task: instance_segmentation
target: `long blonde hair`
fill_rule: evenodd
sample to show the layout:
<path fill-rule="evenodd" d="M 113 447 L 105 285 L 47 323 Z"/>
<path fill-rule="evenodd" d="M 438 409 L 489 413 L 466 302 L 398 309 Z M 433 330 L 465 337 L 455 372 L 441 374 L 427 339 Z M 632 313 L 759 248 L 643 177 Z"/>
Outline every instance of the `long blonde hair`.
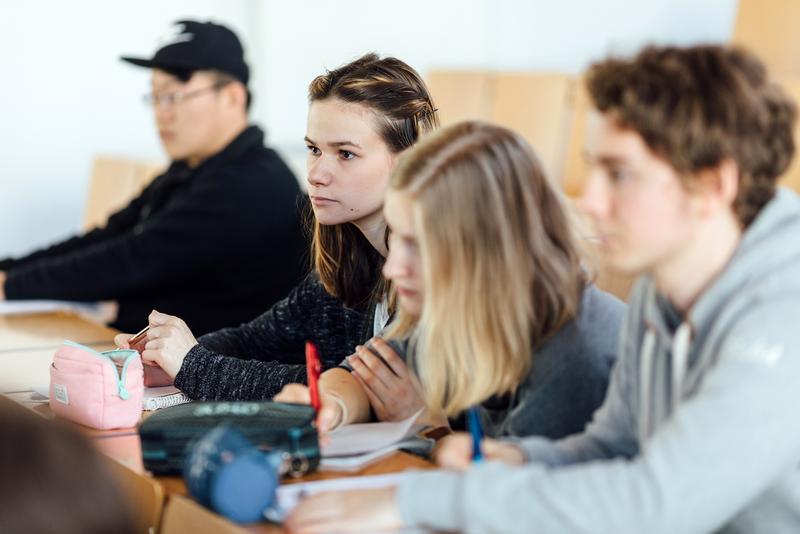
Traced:
<path fill-rule="evenodd" d="M 532 350 L 576 315 L 585 280 L 572 227 L 563 198 L 546 179 L 532 149 L 519 135 L 503 127 L 479 122 L 464 122 L 434 133 L 402 156 L 390 182 L 390 190 L 410 194 L 422 265 L 424 304 L 419 319 L 401 311 L 389 337 L 411 337 L 411 363 L 421 382 L 427 405 L 453 415 L 488 398 L 515 390 L 530 368 Z"/>

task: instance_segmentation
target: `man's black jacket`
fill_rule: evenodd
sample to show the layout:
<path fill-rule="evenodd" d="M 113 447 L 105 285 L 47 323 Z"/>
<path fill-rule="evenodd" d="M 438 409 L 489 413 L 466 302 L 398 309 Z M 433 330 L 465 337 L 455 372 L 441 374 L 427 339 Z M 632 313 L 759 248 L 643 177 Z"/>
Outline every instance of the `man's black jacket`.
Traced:
<path fill-rule="evenodd" d="M 219 153 L 194 168 L 176 161 L 125 208 L 110 217 L 107 225 L 21 258 L 0 261 L 0 270 L 8 271 L 5 291 L 8 299 L 118 300 L 119 315 L 113 326 L 130 333 L 145 325 L 151 308 L 183 318 L 196 335 L 251 320 L 287 294 L 307 271 L 305 260 L 307 245 L 301 225 L 299 186 L 291 171 L 274 151 L 263 146 L 263 131 L 251 125 Z"/>

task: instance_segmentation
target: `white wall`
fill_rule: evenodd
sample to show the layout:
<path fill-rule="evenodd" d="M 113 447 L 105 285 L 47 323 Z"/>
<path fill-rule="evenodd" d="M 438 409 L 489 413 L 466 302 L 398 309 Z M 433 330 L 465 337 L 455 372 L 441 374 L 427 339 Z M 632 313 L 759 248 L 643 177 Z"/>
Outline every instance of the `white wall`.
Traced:
<path fill-rule="evenodd" d="M 406 0 L 402 2 L 355 0 L 343 3 L 320 0 L 88 0 L 68 2 L 29 0 L 4 8 L 0 17 L 0 52 L 5 73 L 0 88 L 0 230 L 0 257 L 19 253 L 67 235 L 79 229 L 92 157 L 101 152 L 151 159 L 163 158 L 148 110 L 140 102 L 148 87 L 147 71 L 118 62 L 120 54 L 152 54 L 157 38 L 173 20 L 184 17 L 219 20 L 233 27 L 243 39 L 253 71 L 254 120 L 266 128 L 271 142 L 287 155 L 295 168 L 302 169 L 307 84 L 314 76 L 369 51 L 398 56 L 424 73 L 431 68 L 460 67 L 581 71 L 587 63 L 611 53 L 629 53 L 647 42 L 676 43 L 726 41 L 731 33 L 737 0 L 489 0 Z"/>

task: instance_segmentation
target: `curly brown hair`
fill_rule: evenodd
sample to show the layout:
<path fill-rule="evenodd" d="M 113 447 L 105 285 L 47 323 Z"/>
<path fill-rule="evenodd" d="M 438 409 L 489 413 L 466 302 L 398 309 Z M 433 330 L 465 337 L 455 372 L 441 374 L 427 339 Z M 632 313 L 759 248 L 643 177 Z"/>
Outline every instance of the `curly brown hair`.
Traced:
<path fill-rule="evenodd" d="M 752 53 L 737 47 L 705 45 L 685 48 L 673 47 L 647 47 L 631 60 L 609 59 L 592 65 L 585 80 L 594 105 L 600 112 L 611 115 L 621 126 L 636 131 L 652 151 L 665 159 L 688 181 L 695 172 L 716 166 L 728 157 L 738 165 L 740 186 L 732 208 L 742 226 L 746 228 L 775 193 L 777 178 L 788 168 L 794 153 L 793 127 L 796 117 L 796 105 L 768 76 L 765 66 Z"/>

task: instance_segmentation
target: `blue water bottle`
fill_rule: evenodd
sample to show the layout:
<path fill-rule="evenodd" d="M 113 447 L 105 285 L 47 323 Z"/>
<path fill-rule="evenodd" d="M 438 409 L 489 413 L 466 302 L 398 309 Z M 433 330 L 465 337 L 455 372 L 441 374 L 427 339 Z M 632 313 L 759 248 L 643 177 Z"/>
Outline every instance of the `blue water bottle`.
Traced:
<path fill-rule="evenodd" d="M 253 523 L 264 519 L 264 512 L 274 506 L 280 476 L 284 469 L 286 455 L 280 452 L 261 452 L 239 431 L 226 425 L 222 425 L 213 429 L 192 445 L 184 465 L 184 478 L 190 493 L 201 504 L 234 521 L 241 523 Z"/>

